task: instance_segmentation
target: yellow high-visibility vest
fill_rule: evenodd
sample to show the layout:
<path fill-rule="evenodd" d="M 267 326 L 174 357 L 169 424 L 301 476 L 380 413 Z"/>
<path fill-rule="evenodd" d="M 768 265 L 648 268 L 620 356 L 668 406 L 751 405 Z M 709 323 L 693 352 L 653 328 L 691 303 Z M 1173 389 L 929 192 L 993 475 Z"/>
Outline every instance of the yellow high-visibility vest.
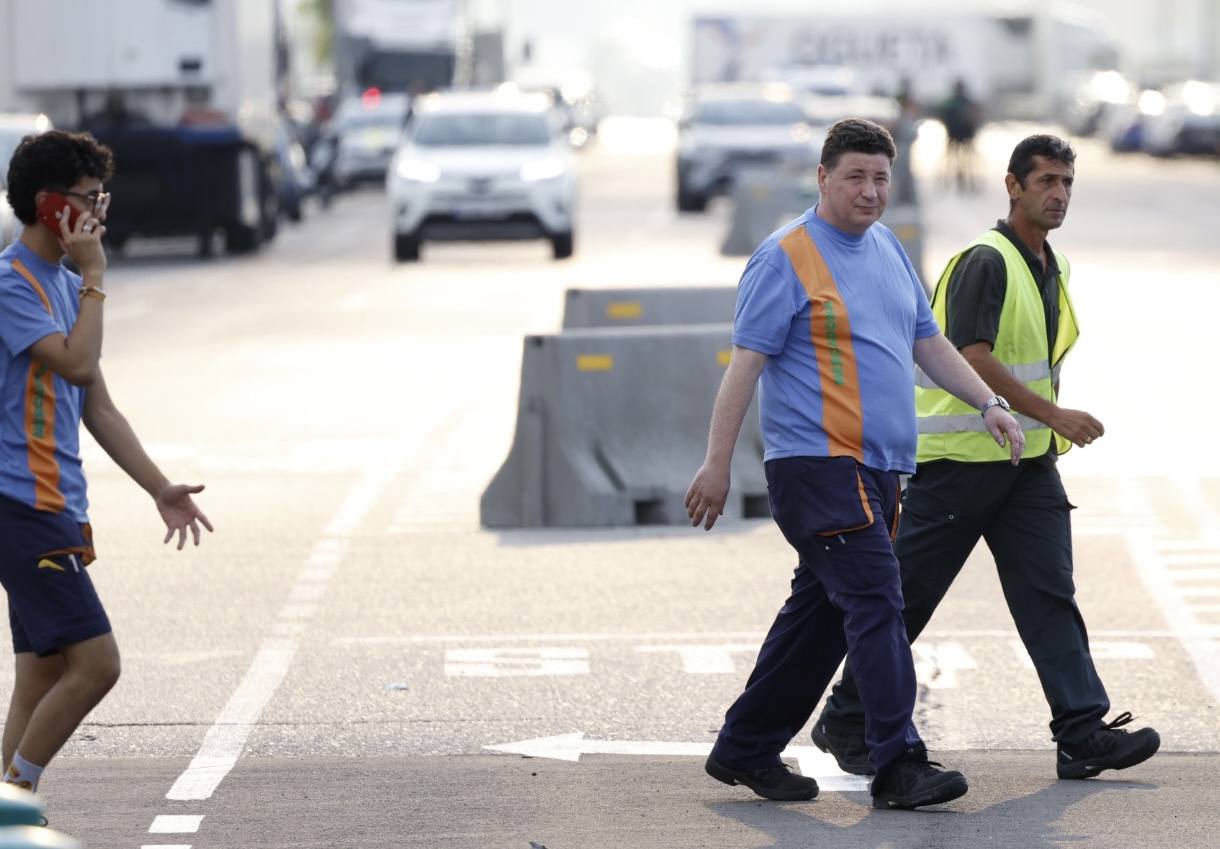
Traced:
<path fill-rule="evenodd" d="M 1059 269 L 1059 320 L 1054 351 L 1048 351 L 1045 311 L 1039 286 L 1019 249 L 1002 234 L 990 229 L 951 259 L 936 286 L 931 308 L 939 325 L 945 329 L 949 281 L 958 262 L 967 250 L 982 244 L 998 250 L 1006 268 L 1006 290 L 997 337 L 992 353 L 1026 388 L 1048 401 L 1056 401 L 1059 368 L 1080 334 L 1068 290 L 1070 269 L 1065 257 L 1055 251 Z M 977 409 L 935 385 L 917 366 L 915 394 L 918 423 L 917 462 L 945 459 L 967 462 L 1010 460 L 1009 447 L 996 445 Z M 1013 411 L 1027 438 L 1024 457 L 1037 457 L 1049 451 L 1053 434 L 1058 453 L 1065 453 L 1072 444 L 1043 423 Z"/>

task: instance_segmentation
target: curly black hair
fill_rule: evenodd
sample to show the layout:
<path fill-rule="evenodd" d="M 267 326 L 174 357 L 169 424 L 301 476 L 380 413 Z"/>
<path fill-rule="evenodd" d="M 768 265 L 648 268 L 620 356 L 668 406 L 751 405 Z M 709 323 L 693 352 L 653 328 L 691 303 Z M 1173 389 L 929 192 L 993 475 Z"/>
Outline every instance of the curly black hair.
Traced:
<path fill-rule="evenodd" d="M 107 181 L 114 175 L 114 157 L 110 148 L 98 142 L 91 134 L 82 132 L 77 133 L 53 130 L 40 134 L 26 136 L 17 147 L 9 164 L 7 179 L 7 198 L 18 219 L 26 225 L 31 227 L 36 221 L 35 195 L 42 190 L 66 191 L 86 177 Z"/>
<path fill-rule="evenodd" d="M 851 152 L 870 154 L 884 153 L 892 164 L 897 154 L 895 144 L 889 131 L 877 123 L 865 119 L 855 118 L 846 118 L 835 122 L 828 130 L 822 149 L 820 163 L 829 171 L 836 167 L 843 154 Z"/>

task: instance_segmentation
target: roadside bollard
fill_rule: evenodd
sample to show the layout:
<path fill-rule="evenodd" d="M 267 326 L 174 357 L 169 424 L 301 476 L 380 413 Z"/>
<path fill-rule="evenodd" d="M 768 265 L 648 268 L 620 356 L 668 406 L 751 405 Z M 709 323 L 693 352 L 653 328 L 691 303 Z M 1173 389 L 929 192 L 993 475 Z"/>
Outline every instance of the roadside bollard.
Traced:
<path fill-rule="evenodd" d="M 0 826 L 40 826 L 43 821 L 44 807 L 38 796 L 28 791 L 9 784 L 0 783 Z"/>
<path fill-rule="evenodd" d="M 0 828 L 0 849 L 82 849 L 81 844 L 73 838 L 48 828 L 36 826 L 9 826 Z"/>

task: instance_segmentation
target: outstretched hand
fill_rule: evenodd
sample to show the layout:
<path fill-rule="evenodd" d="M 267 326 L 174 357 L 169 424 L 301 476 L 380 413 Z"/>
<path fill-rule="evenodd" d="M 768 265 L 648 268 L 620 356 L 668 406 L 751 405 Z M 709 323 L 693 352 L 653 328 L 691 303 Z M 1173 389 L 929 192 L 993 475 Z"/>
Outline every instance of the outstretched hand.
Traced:
<path fill-rule="evenodd" d="M 205 515 L 194 502 L 191 496 L 204 490 L 204 485 L 190 485 L 172 484 L 165 487 L 155 498 L 156 505 L 167 527 L 167 532 L 163 542 L 168 544 L 176 532 L 178 536 L 177 550 L 181 550 L 185 547 L 187 529 L 189 528 L 195 545 L 199 545 L 201 536 L 199 524 L 213 533 L 213 527 Z"/>

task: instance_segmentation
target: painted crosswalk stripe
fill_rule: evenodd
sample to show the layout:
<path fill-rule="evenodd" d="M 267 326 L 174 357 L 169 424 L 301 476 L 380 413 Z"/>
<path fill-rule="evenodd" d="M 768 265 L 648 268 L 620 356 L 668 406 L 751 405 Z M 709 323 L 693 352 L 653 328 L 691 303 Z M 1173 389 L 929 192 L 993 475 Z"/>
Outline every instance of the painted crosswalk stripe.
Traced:
<path fill-rule="evenodd" d="M 202 815 L 157 815 L 153 821 L 148 833 L 169 834 L 197 833 L 204 816 Z"/>

